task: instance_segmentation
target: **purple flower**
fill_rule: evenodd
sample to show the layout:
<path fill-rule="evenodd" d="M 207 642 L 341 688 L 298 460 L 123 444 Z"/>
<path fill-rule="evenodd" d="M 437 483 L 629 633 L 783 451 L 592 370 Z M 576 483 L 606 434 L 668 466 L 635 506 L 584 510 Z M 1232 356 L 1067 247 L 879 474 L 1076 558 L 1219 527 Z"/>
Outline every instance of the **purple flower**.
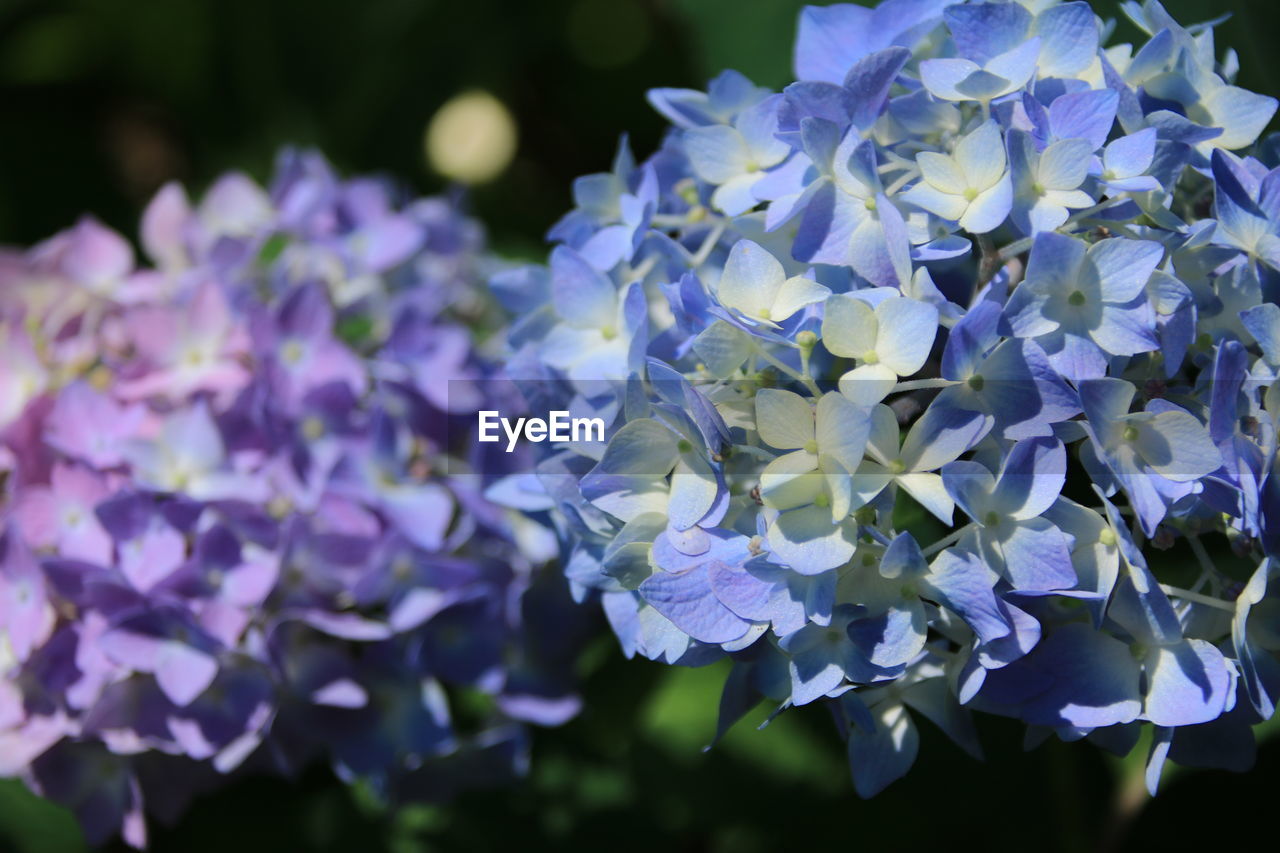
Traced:
<path fill-rule="evenodd" d="M 156 266 L 137 270 L 128 241 L 91 219 L 0 266 L 0 627 L 0 766 L 76 812 L 91 840 L 121 834 L 131 845 L 145 844 L 144 807 L 175 814 L 207 779 L 230 773 L 246 761 L 292 773 L 297 762 L 325 756 L 340 776 L 395 790 L 413 774 L 466 771 L 469 752 L 499 743 L 509 777 L 524 767 L 520 720 L 558 724 L 577 710 L 571 655 L 542 662 L 525 649 L 534 633 L 569 632 L 582 613 L 525 596 L 550 550 L 521 551 L 529 524 L 481 497 L 482 483 L 510 463 L 476 458 L 447 419 L 488 405 L 493 384 L 458 317 L 490 311 L 476 278 L 483 250 L 479 228 L 445 199 L 405 203 L 382 181 L 340 179 L 316 153 L 287 152 L 269 194 L 243 174 L 225 175 L 194 205 L 178 185 L 164 187 L 144 214 L 141 242 Z M 449 713 L 449 693 L 459 687 L 493 696 L 493 715 L 459 723 Z M 438 789 L 449 791 L 469 784 L 461 775 Z"/>

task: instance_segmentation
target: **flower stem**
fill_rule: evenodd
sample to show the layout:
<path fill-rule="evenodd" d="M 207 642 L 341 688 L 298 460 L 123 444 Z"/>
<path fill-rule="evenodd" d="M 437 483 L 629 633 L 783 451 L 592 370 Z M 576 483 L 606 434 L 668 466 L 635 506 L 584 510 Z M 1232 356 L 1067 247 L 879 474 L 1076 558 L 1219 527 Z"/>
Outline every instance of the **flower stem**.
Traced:
<path fill-rule="evenodd" d="M 1093 206 L 1079 211 L 1068 218 L 1057 230 L 1061 231 L 1091 217 L 1095 214 L 1128 200 L 1128 196 L 1124 195 L 1108 199 Z M 1034 242 L 1034 235 L 1018 240 L 1006 246 L 998 252 L 999 260 L 1005 261 L 1017 256 L 1030 249 Z"/>
<path fill-rule="evenodd" d="M 1218 571 L 1198 536 L 1189 532 L 1186 537 L 1190 547 L 1197 559 L 1202 571 L 1201 582 L 1196 585 L 1198 589 L 1206 578 L 1218 578 Z"/>
<path fill-rule="evenodd" d="M 1168 595 L 1194 603 L 1233 613 L 1235 612 L 1235 605 L 1226 601 L 1165 584 L 1159 584 L 1160 588 Z"/>
<path fill-rule="evenodd" d="M 897 383 L 889 393 L 893 394 L 918 390 L 938 389 L 948 387 L 959 384 L 956 380 L 952 380 L 939 378 L 927 379 L 911 380 Z"/>
<path fill-rule="evenodd" d="M 922 554 L 926 557 L 930 556 L 952 545 L 974 526 L 973 523 L 969 523 L 936 541 L 926 548 L 922 550 Z"/>
<path fill-rule="evenodd" d="M 711 253 L 726 230 L 726 222 L 722 220 L 716 224 L 695 254 L 689 260 L 689 269 L 695 269 L 705 263 Z"/>
<path fill-rule="evenodd" d="M 677 229 L 682 228 L 692 223 L 689 217 L 685 214 L 676 215 L 674 214 L 656 214 L 650 217 L 649 223 L 653 227 L 663 229 Z"/>
<path fill-rule="evenodd" d="M 809 376 L 800 372 L 771 354 L 757 344 L 755 348 L 756 355 L 762 358 L 772 366 L 791 378 L 803 384 L 815 398 L 821 396 L 821 391 L 814 380 Z"/>

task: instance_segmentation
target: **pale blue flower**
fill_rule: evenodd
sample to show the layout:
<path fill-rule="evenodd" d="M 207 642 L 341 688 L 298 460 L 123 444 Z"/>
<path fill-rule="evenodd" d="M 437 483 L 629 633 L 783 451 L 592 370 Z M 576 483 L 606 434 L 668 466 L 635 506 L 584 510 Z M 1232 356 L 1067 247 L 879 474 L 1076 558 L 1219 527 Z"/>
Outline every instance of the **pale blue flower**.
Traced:
<path fill-rule="evenodd" d="M 925 151 L 915 157 L 921 173 L 921 181 L 903 193 L 902 198 L 945 219 L 956 221 L 962 229 L 975 233 L 985 233 L 995 229 L 1004 222 L 1012 206 L 1012 180 L 1008 172 L 1003 140 L 998 126 L 989 120 L 973 130 L 957 143 L 953 155 Z"/>
<path fill-rule="evenodd" d="M 921 80 L 928 91 L 936 97 L 948 101 L 977 101 L 986 103 L 1021 89 L 1035 73 L 1036 63 L 1040 50 L 1040 39 L 1032 38 L 980 63 L 962 58 L 925 59 L 920 65 Z"/>
<path fill-rule="evenodd" d="M 1146 293 L 1147 282 L 1164 255 L 1159 243 L 1121 238 L 1106 239 L 1089 246 L 1077 239 L 1053 233 L 1042 233 L 1035 240 L 1025 278 L 1010 298 L 1005 311 L 1013 331 L 1019 337 L 1034 338 L 1044 349 L 1054 367 L 1067 378 L 1085 378 L 1103 375 L 1107 356 L 1130 355 L 1157 349 L 1153 320 Z"/>
<path fill-rule="evenodd" d="M 839 381 L 841 392 L 853 402 L 866 406 L 880 402 L 892 389 L 900 377 L 909 376 L 920 370 L 932 349 L 938 326 L 938 312 L 933 305 L 902 296 L 889 288 L 832 296 L 826 302 L 822 330 L 822 340 L 827 350 L 835 355 L 856 359 L 858 366 L 844 374 Z"/>
<path fill-rule="evenodd" d="M 1010 161 L 1014 178 L 1013 220 L 1027 235 L 1053 231 L 1067 221 L 1069 210 L 1091 207 L 1095 201 L 1082 187 L 1089 173 L 1093 151 L 1091 143 L 1082 139 L 1065 139 L 1052 142 L 1042 151 L 1037 151 L 1033 139 L 1027 134 L 1015 131 L 1009 134 Z"/>
<path fill-rule="evenodd" d="M 691 164 L 698 177 L 717 187 L 711 198 L 713 207 L 731 216 L 746 212 L 759 203 L 751 190 L 766 170 L 781 163 L 790 152 L 790 147 L 776 136 L 780 96 L 771 96 L 739 113 L 731 125 L 713 125 L 691 128 L 685 132 L 685 148 Z"/>

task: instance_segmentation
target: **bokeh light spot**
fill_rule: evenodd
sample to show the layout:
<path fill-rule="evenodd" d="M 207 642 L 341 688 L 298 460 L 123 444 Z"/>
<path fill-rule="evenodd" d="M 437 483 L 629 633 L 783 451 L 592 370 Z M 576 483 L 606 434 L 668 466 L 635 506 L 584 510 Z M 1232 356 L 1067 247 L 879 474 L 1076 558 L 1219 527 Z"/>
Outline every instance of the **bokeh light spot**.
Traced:
<path fill-rule="evenodd" d="M 517 144 L 517 126 L 513 116 L 503 103 L 487 92 L 475 91 L 457 95 L 446 102 L 433 116 L 427 128 L 425 143 L 428 162 L 435 171 L 448 178 L 467 184 L 481 184 L 490 181 L 507 168 L 514 156 Z"/>

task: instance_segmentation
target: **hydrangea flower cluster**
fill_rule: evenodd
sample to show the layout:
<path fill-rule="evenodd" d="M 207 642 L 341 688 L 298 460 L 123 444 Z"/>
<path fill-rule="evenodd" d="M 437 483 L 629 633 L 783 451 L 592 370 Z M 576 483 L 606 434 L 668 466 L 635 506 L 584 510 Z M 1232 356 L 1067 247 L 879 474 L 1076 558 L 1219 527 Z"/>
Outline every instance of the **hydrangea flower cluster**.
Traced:
<path fill-rule="evenodd" d="M 1276 110 L 1276 100 L 1234 86 L 1235 54 L 1218 61 L 1212 24 L 1182 27 L 1155 1 L 1121 6 L 1147 42 L 1101 47 L 1112 27 L 1084 2 L 889 0 L 876 7 L 809 7 L 800 15 L 793 84 L 775 93 L 727 71 L 704 91 L 655 89 L 649 100 L 673 125 L 657 154 L 637 164 L 624 144 L 610 173 L 585 176 L 574 185 L 575 208 L 553 229 L 550 265 L 501 274 L 494 285 L 525 316 L 512 328 L 510 374 L 534 393 L 610 423 L 607 442 L 558 445 L 530 472 L 506 480 L 505 493 L 555 516 L 572 541 L 566 569 L 579 597 L 597 594 L 626 653 L 688 666 L 733 659 L 721 706 L 721 732 L 766 697 L 781 709 L 828 700 L 845 735 L 856 791 L 869 797 L 906 773 L 916 758 L 920 716 L 977 756 L 973 709 L 1025 721 L 1029 741 L 1087 739 L 1123 755 L 1149 734 L 1148 785 L 1154 792 L 1165 760 L 1245 770 L 1253 760 L 1252 724 L 1272 715 L 1280 688 L 1280 478 L 1276 473 L 1276 419 L 1280 409 L 1280 176 L 1273 145 L 1244 157 Z"/>
<path fill-rule="evenodd" d="M 503 471 L 459 443 L 451 422 L 472 418 L 487 385 L 447 382 L 482 377 L 487 370 L 463 324 L 486 323 L 484 234 L 448 199 L 403 200 L 382 180 L 340 180 L 318 154 L 286 151 L 268 191 L 238 172 L 223 176 L 194 206 L 179 185 L 165 186 L 144 213 L 140 239 L 152 265 L 140 265 L 129 242 L 91 218 L 31 249 L 0 258 L 0 755 L 0 770 L 76 811 L 91 841 L 119 832 L 134 846 L 145 844 L 144 811 L 174 817 L 190 797 L 240 767 L 292 773 L 318 757 L 387 797 L 447 795 L 453 788 L 505 778 L 525 762 L 525 722 L 556 725 L 577 709 L 560 637 L 571 637 L 572 603 L 557 574 L 537 571 L 556 552 L 552 533 L 482 498 L 484 478 Z"/>

